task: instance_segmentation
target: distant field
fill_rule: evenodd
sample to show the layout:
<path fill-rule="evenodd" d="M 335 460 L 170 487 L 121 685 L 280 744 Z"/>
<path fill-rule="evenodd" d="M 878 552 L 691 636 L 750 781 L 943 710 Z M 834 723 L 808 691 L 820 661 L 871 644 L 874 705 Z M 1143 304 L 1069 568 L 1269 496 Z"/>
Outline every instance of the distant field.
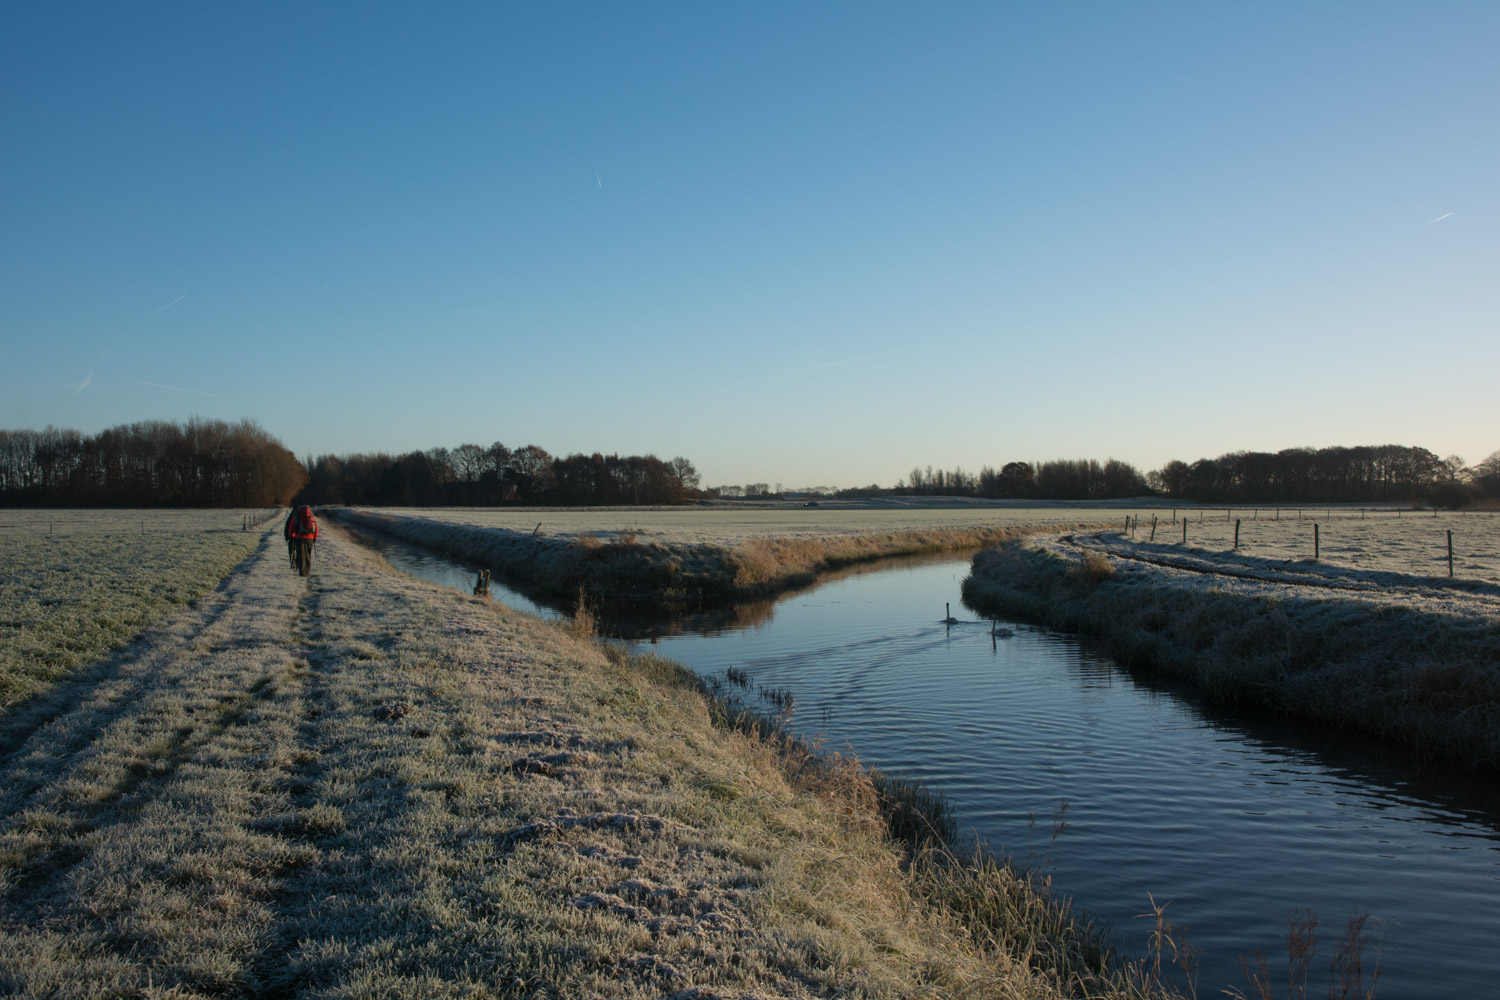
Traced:
<path fill-rule="evenodd" d="M 915 501 L 908 504 L 880 503 L 866 505 L 822 502 L 815 508 L 788 503 L 784 506 L 725 505 L 648 508 L 377 508 L 382 513 L 530 533 L 540 524 L 540 536 L 572 538 L 589 533 L 606 542 L 634 533 L 639 541 L 657 541 L 667 544 L 735 544 L 758 538 L 816 538 L 875 533 L 964 530 L 1025 525 L 1073 524 L 1097 520 L 1104 524 L 1124 517 L 1124 510 L 1083 504 L 1044 506 L 991 506 L 958 502 L 947 504 Z"/>
<path fill-rule="evenodd" d="M 249 518 L 252 525 L 275 516 L 277 512 L 271 508 L 155 509 L 66 509 L 0 509 L 0 535 L 129 534 L 149 534 L 218 531 L 240 531 L 245 519 Z"/>
<path fill-rule="evenodd" d="M 0 709 L 43 690 L 74 668 L 94 660 L 205 591 L 250 553 L 261 537 L 260 531 L 242 532 L 241 511 L 6 511 L 0 514 Z"/>
<path fill-rule="evenodd" d="M 1187 547 L 1206 551 L 1233 550 L 1235 517 L 1241 520 L 1239 556 L 1268 560 L 1311 560 L 1314 549 L 1314 523 L 1320 536 L 1319 564 L 1328 567 L 1429 576 L 1447 576 L 1447 531 L 1454 532 L 1454 577 L 1500 582 L 1500 520 L 1491 511 L 1471 514 L 1383 509 L 1366 511 L 1334 507 L 1301 510 L 1290 508 L 1269 509 L 1142 510 L 1134 541 L 1141 544 L 1149 539 L 1151 515 L 1159 517 L 1154 543 L 1180 545 L 1182 521 L 1172 522 L 1170 517 L 1187 515 Z"/>

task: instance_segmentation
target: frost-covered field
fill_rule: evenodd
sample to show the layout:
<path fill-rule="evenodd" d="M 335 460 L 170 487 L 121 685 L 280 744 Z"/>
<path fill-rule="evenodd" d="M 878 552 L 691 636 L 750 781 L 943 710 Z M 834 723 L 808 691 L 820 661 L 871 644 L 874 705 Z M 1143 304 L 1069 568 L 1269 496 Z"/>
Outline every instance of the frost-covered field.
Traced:
<path fill-rule="evenodd" d="M 1186 518 L 1188 548 L 1210 552 L 1233 552 L 1235 519 L 1240 519 L 1240 545 L 1237 556 L 1270 561 L 1313 559 L 1315 523 L 1320 537 L 1319 564 L 1327 570 L 1343 569 L 1447 577 L 1447 531 L 1453 531 L 1454 577 L 1500 582 L 1500 519 L 1491 512 L 1461 513 L 1381 509 L 1317 508 L 1291 509 L 1144 510 L 1135 515 L 1140 519 L 1132 540 L 1147 543 L 1153 513 L 1158 517 L 1154 547 L 1181 546 L 1182 520 L 1172 521 L 1173 516 Z"/>
<path fill-rule="evenodd" d="M 532 533 L 540 523 L 539 535 L 569 537 L 591 533 L 603 542 L 633 533 L 641 541 L 655 540 L 668 544 L 735 544 L 758 538 L 818 538 L 857 534 L 962 530 L 977 528 L 1093 522 L 1111 523 L 1125 511 L 1097 505 L 1012 506 L 914 500 L 907 502 L 844 503 L 824 501 L 817 506 L 732 504 L 658 508 L 378 508 L 381 513 Z"/>
<path fill-rule="evenodd" d="M 240 512 L 215 512 L 61 511 L 5 511 L 0 521 L 0 635 L 0 709 L 38 692 L 73 668 L 93 660 L 213 586 L 255 547 L 261 532 L 242 532 Z"/>
<path fill-rule="evenodd" d="M 0 536 L 20 535 L 123 534 L 175 534 L 220 531 L 240 531 L 247 517 L 252 526 L 276 516 L 277 510 L 268 508 L 236 509 L 65 509 L 0 509 Z"/>

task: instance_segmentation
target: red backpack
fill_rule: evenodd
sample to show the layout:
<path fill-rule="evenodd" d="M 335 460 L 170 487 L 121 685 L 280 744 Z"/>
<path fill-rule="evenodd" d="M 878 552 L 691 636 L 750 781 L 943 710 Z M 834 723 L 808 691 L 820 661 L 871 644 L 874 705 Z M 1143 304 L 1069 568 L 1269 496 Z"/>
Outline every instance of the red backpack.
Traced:
<path fill-rule="evenodd" d="M 297 509 L 293 522 L 292 532 L 294 536 L 303 537 L 317 537 L 317 524 L 309 506 L 305 505 Z"/>

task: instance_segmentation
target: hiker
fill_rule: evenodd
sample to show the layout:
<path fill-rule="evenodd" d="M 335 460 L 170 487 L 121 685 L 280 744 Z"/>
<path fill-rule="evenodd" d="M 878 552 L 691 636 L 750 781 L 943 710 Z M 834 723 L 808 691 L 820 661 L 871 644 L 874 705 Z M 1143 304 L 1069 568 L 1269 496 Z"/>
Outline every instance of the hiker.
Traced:
<path fill-rule="evenodd" d="M 309 505 L 303 505 L 294 509 L 288 517 L 284 527 L 284 536 L 287 540 L 293 567 L 305 577 L 310 573 L 313 545 L 318 536 L 318 525 Z"/>

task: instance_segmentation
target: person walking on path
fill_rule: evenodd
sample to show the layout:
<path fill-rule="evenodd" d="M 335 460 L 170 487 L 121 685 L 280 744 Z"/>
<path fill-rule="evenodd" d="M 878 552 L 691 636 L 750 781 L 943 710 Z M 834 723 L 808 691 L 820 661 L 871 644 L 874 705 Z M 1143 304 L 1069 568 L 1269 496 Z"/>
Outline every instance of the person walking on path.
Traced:
<path fill-rule="evenodd" d="M 310 573 L 313 546 L 318 536 L 318 525 L 309 505 L 303 505 L 294 509 L 288 517 L 284 527 L 284 535 L 288 542 L 293 567 L 304 577 Z"/>

